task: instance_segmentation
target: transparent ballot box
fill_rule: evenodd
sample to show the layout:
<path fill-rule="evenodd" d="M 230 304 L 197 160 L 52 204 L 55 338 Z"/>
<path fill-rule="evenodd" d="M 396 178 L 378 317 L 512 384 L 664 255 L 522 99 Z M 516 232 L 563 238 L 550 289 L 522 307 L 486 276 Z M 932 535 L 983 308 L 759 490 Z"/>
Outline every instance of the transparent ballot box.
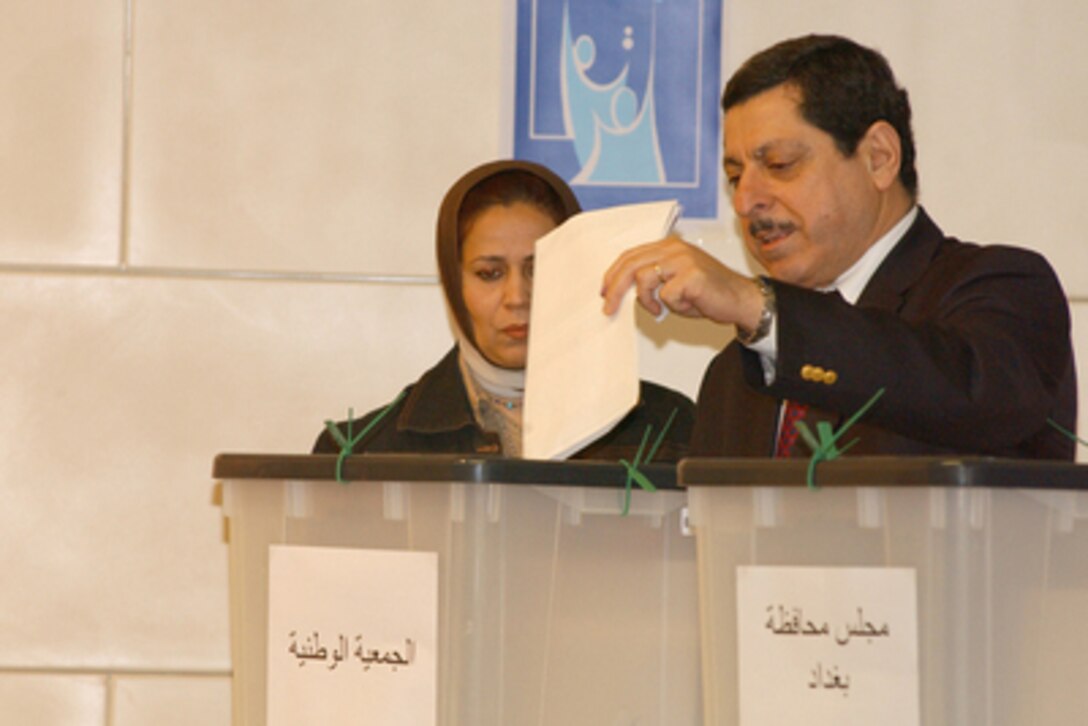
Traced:
<path fill-rule="evenodd" d="M 625 470 L 620 464 L 549 462 L 441 456 L 368 455 L 347 457 L 338 482 L 335 455 L 271 456 L 224 454 L 216 458 L 213 475 L 222 486 L 223 510 L 228 522 L 234 726 L 266 724 L 270 545 L 287 545 L 438 553 L 437 724 L 478 726 L 520 724 L 702 724 L 697 582 L 694 538 L 685 533 L 686 493 L 676 488 L 674 467 L 651 465 L 641 469 L 659 489 L 647 492 L 634 485 L 625 514 Z"/>
<path fill-rule="evenodd" d="M 681 461 L 677 477 L 689 494 L 690 522 L 697 539 L 706 724 L 737 725 L 747 691 L 739 686 L 747 659 L 737 658 L 743 631 L 737 617 L 748 573 L 757 568 L 906 568 L 913 571 L 916 590 L 918 718 L 928 726 L 997 726 L 1082 723 L 1088 714 L 1088 561 L 1088 469 L 1074 464 L 998 460 L 858 457 L 819 464 L 811 489 L 806 480 L 807 461 L 715 459 Z M 777 635 L 790 630 L 768 619 L 765 629 Z M 819 673 L 808 686 L 820 687 Z"/>

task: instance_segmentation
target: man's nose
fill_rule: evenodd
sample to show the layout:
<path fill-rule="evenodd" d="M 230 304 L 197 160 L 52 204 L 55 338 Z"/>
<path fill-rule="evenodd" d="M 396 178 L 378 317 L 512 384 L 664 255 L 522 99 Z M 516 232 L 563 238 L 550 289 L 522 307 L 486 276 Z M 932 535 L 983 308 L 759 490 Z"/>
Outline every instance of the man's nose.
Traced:
<path fill-rule="evenodd" d="M 768 186 L 760 174 L 747 170 L 737 178 L 732 193 L 732 202 L 734 209 L 738 216 L 746 217 L 756 212 L 766 211 L 771 205 L 772 199 Z"/>

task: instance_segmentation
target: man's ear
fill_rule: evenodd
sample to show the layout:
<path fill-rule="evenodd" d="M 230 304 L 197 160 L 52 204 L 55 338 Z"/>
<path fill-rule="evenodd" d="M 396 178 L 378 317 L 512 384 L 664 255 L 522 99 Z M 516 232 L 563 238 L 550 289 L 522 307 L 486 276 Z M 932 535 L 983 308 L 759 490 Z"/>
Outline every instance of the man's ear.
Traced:
<path fill-rule="evenodd" d="M 859 150 L 864 156 L 870 175 L 878 189 L 885 192 L 897 181 L 901 164 L 901 144 L 899 134 L 890 123 L 881 120 L 873 123 L 866 132 L 859 145 Z"/>

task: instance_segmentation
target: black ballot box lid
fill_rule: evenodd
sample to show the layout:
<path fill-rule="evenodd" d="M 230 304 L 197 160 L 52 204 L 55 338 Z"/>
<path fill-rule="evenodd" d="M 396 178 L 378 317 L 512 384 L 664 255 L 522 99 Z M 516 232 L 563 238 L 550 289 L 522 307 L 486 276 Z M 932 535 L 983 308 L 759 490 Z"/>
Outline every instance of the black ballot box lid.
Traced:
<path fill-rule="evenodd" d="M 550 461 L 517 459 L 494 456 L 427 454 L 364 454 L 347 456 L 344 460 L 340 476 L 347 482 L 455 482 L 489 484 L 517 484 L 537 486 L 626 487 L 628 471 L 622 463 L 603 461 Z M 217 479 L 331 480 L 336 478 L 338 456 L 334 454 L 292 455 L 224 453 L 214 459 L 213 476 Z M 637 468 L 659 489 L 677 489 L 676 466 L 652 463 Z"/>
<path fill-rule="evenodd" d="M 1013 488 L 1076 490 L 1088 489 L 1088 466 L 1066 462 L 973 457 L 903 457 L 881 456 L 847 457 L 818 463 L 813 472 L 813 484 L 822 487 L 847 487 L 916 486 Z M 804 486 L 808 484 L 810 462 L 806 459 L 697 458 L 683 460 L 678 467 L 678 481 L 681 486 Z"/>

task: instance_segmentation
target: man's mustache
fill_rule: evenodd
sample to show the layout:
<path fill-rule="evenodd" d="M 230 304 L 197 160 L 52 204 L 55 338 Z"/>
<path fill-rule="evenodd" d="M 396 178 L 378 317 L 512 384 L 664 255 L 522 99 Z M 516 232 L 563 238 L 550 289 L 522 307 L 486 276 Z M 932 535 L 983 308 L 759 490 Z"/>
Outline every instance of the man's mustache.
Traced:
<path fill-rule="evenodd" d="M 748 227 L 749 234 L 753 237 L 759 238 L 764 237 L 769 237 L 779 233 L 784 234 L 792 233 L 797 228 L 794 223 L 787 221 L 779 221 L 767 218 L 757 218 L 750 221 Z"/>

